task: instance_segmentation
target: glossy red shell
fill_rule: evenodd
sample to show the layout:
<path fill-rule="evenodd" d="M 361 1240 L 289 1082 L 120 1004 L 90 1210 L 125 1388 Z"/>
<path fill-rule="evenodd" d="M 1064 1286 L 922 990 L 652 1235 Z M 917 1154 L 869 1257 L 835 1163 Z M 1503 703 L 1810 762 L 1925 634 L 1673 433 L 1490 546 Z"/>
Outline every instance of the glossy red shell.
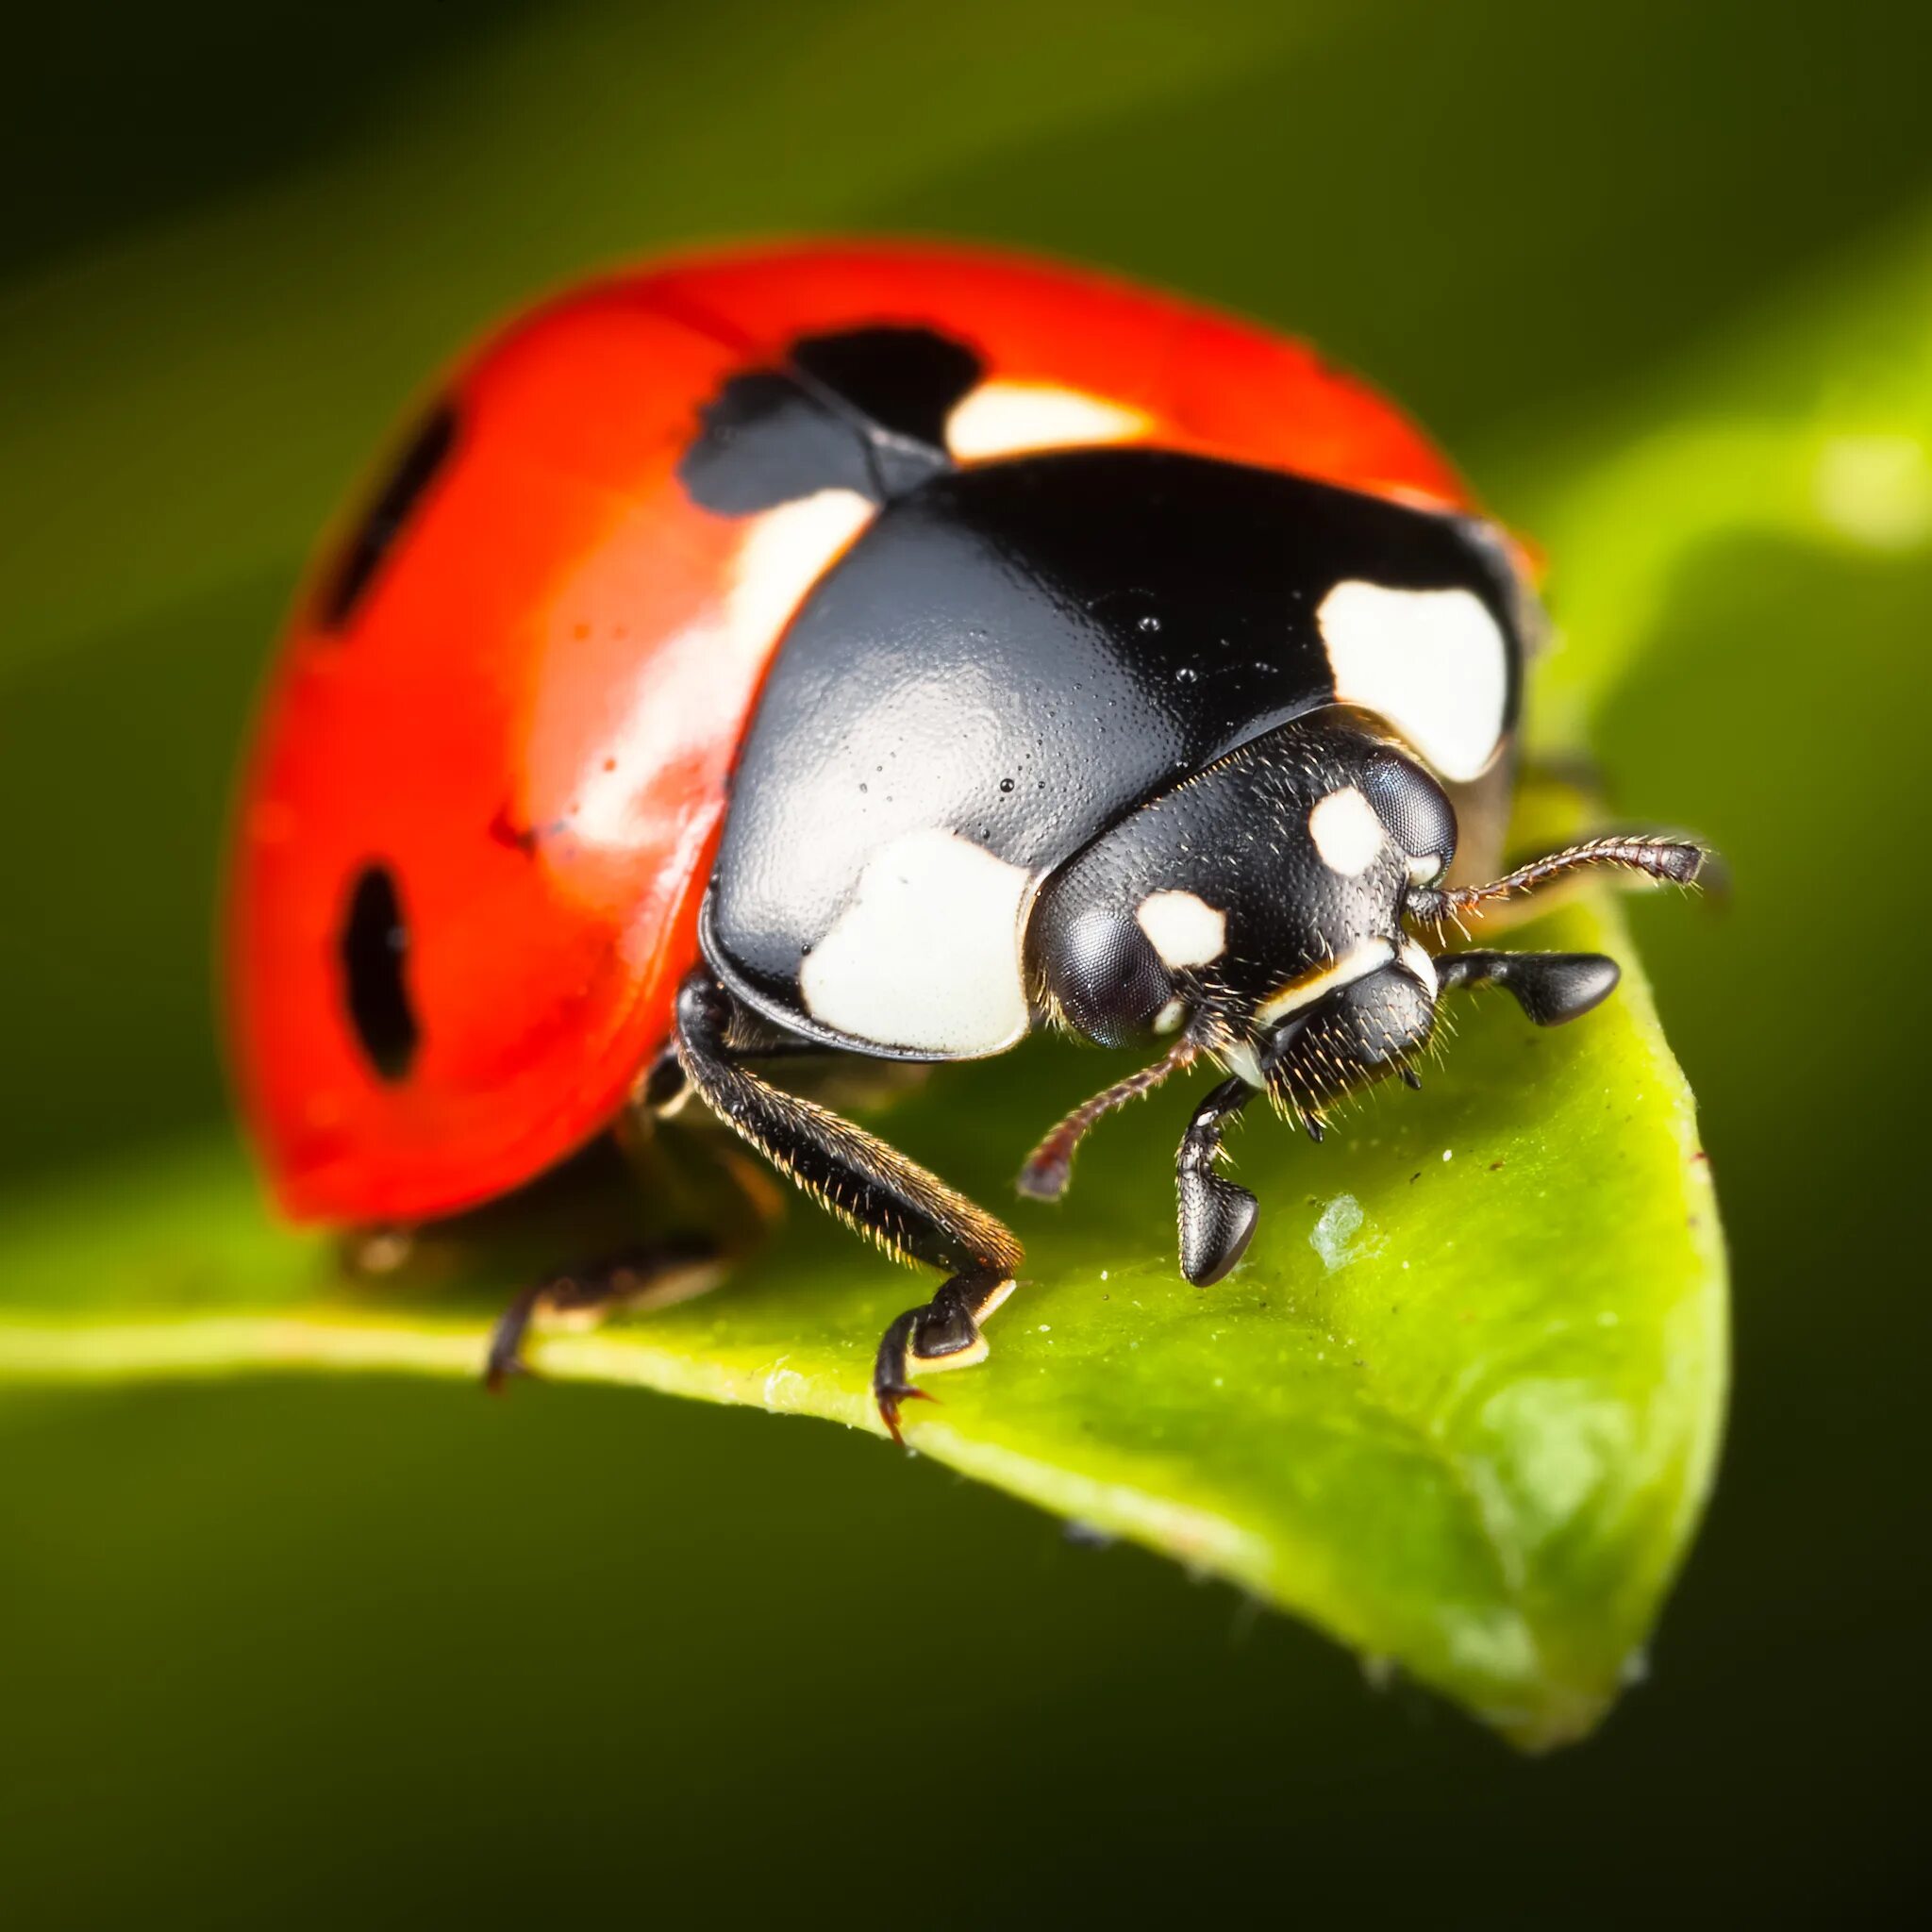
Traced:
<path fill-rule="evenodd" d="M 868 245 L 796 248 L 687 261 L 595 284 L 518 320 L 451 375 L 456 439 L 343 625 L 322 621 L 332 544 L 289 629 L 244 779 L 230 884 L 226 1013 L 240 1097 L 282 1207 L 297 1218 L 359 1223 L 415 1220 L 463 1208 L 530 1179 L 606 1126 L 667 1034 L 674 989 L 696 958 L 695 926 L 735 751 L 785 621 L 809 584 L 773 577 L 757 546 L 758 518 L 725 519 L 697 508 L 674 474 L 706 404 L 733 372 L 778 361 L 795 338 L 874 323 L 922 323 L 970 343 L 993 381 L 1053 384 L 1141 414 L 1136 438 L 1437 502 L 1463 501 L 1456 477 L 1406 418 L 1300 345 L 1208 311 L 1080 273 L 968 250 Z M 385 1080 L 370 1065 L 349 1020 L 339 948 L 350 893 L 373 862 L 395 879 L 410 936 L 406 973 L 421 1041 L 405 1077 Z"/>

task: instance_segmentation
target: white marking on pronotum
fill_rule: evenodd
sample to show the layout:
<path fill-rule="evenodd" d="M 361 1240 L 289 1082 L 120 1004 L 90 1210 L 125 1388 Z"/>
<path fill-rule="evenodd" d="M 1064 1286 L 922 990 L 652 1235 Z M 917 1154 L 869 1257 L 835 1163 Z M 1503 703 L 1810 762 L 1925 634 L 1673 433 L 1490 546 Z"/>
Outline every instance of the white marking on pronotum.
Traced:
<path fill-rule="evenodd" d="M 1146 434 L 1152 420 L 1142 411 L 1092 394 L 1045 382 L 992 380 L 974 388 L 949 414 L 945 430 L 948 449 L 959 460 L 988 459 L 1024 451 L 1128 441 Z"/>
<path fill-rule="evenodd" d="M 1402 964 L 1424 987 L 1432 1001 L 1438 996 L 1439 981 L 1433 960 L 1421 945 L 1412 939 L 1405 936 L 1401 944 L 1399 958 Z"/>
<path fill-rule="evenodd" d="M 1395 958 L 1395 950 L 1389 939 L 1375 938 L 1362 941 L 1320 969 L 1290 983 L 1258 1008 L 1255 1016 L 1257 1024 L 1269 1027 L 1332 991 L 1368 975 Z"/>
<path fill-rule="evenodd" d="M 1507 646 L 1501 630 L 1482 602 L 1469 590 L 1405 591 L 1351 578 L 1333 587 L 1318 609 L 1317 620 L 1333 671 L 1339 700 L 1374 711 L 1400 731 L 1448 780 L 1464 782 L 1478 776 L 1493 758 L 1502 738 L 1507 686 Z"/>
<path fill-rule="evenodd" d="M 910 1050 L 968 1057 L 998 1053 L 1026 1034 L 1029 1017 L 1021 964 L 1021 925 L 1032 875 L 949 830 L 927 827 L 892 841 L 872 856 L 844 911 L 803 962 L 800 991 L 810 1017 L 852 1038 Z"/>
<path fill-rule="evenodd" d="M 1379 856 L 1385 841 L 1384 826 L 1362 791 L 1351 785 L 1329 793 L 1317 802 L 1308 814 L 1309 831 L 1319 856 L 1333 873 L 1351 877 L 1359 875 Z"/>
<path fill-rule="evenodd" d="M 1155 892 L 1141 902 L 1135 919 L 1163 962 L 1172 971 L 1205 965 L 1219 958 L 1225 946 L 1226 918 L 1224 912 L 1211 907 L 1193 893 L 1180 889 Z"/>

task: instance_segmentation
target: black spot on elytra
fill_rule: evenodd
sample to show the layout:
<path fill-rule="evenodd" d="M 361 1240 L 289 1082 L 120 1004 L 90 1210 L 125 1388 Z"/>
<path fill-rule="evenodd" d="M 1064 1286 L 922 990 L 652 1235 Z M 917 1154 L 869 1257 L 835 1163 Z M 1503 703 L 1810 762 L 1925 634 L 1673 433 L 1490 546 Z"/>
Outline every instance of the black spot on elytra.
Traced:
<path fill-rule="evenodd" d="M 979 358 L 962 344 L 924 328 L 878 325 L 799 340 L 783 369 L 754 370 L 732 377 L 700 412 L 701 431 L 678 465 L 679 479 L 696 503 L 722 515 L 746 515 L 830 488 L 846 487 L 882 504 L 951 466 L 943 434 L 946 418 L 982 375 Z"/>
<path fill-rule="evenodd" d="M 357 1041 L 375 1073 L 391 1084 L 407 1077 L 420 1042 L 420 1031 L 409 995 L 406 974 L 409 935 L 393 875 L 385 865 L 371 862 L 358 874 L 338 942 L 348 1011 Z"/>
<path fill-rule="evenodd" d="M 326 627 L 338 630 L 348 623 L 417 504 L 448 459 L 457 439 L 458 418 L 454 406 L 445 401 L 433 409 L 418 429 L 367 510 L 325 582 L 320 600 L 320 618 Z"/>
<path fill-rule="evenodd" d="M 793 346 L 791 362 L 799 374 L 848 406 L 878 432 L 918 443 L 945 460 L 944 427 L 949 413 L 981 378 L 979 357 L 961 343 L 927 329 L 880 326 L 802 340 Z"/>

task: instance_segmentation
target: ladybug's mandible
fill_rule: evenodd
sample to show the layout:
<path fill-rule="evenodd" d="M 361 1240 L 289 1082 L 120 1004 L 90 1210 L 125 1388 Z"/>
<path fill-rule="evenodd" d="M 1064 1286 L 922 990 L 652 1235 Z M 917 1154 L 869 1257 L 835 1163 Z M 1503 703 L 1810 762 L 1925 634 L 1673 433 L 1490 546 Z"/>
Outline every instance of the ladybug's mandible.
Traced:
<path fill-rule="evenodd" d="M 874 1392 L 893 1434 L 917 1373 L 975 1361 L 1022 1257 L 1008 1229 L 887 1145 L 758 1071 L 776 1051 L 946 1061 L 1001 1053 L 1043 1022 L 1107 1044 L 1146 1041 L 1154 1064 L 1070 1116 L 1027 1162 L 1023 1188 L 1057 1194 L 1078 1136 L 1104 1111 L 1201 1056 L 1227 1074 L 1195 1111 L 1177 1156 L 1181 1270 L 1209 1284 L 1242 1256 L 1257 1203 L 1216 1171 L 1224 1124 L 1261 1092 L 1318 1135 L 1330 1101 L 1391 1073 L 1410 1079 L 1445 991 L 1498 983 L 1543 1025 L 1585 1012 L 1616 983 L 1607 958 L 1424 948 L 1446 914 L 1586 866 L 1693 877 L 1699 848 L 1664 841 L 1596 840 L 1487 885 L 1450 882 L 1494 858 L 1534 606 L 1517 553 L 1398 412 L 1297 345 L 1208 312 L 1079 274 L 963 250 L 870 246 L 785 249 L 680 264 L 593 284 L 521 320 L 455 370 L 353 525 L 325 549 L 292 624 L 245 782 L 231 889 L 230 1014 L 242 1104 L 289 1212 L 346 1226 L 404 1226 L 458 1211 L 524 1184 L 626 1115 L 666 1109 L 692 1094 L 847 1222 L 946 1278 L 882 1341 Z M 499 1329 L 491 1368 L 509 1366 L 534 1307 L 638 1288 L 709 1258 L 689 1239 L 533 1288 Z"/>

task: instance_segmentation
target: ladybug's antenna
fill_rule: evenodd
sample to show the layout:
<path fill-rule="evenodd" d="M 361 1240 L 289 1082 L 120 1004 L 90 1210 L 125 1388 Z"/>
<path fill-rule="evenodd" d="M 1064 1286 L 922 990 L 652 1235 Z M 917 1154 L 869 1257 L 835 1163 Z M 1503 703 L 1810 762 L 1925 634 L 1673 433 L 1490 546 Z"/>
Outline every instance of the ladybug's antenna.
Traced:
<path fill-rule="evenodd" d="M 1017 1179 L 1018 1191 L 1031 1198 L 1047 1201 L 1059 1199 L 1070 1184 L 1073 1157 L 1084 1136 L 1105 1116 L 1162 1084 L 1170 1075 L 1190 1066 L 1198 1053 L 1194 1042 L 1184 1036 L 1158 1061 L 1128 1075 L 1074 1108 L 1044 1137 L 1028 1157 Z"/>
<path fill-rule="evenodd" d="M 1705 848 L 1691 841 L 1652 837 L 1611 837 L 1591 840 L 1521 866 L 1498 880 L 1480 885 L 1443 889 L 1410 889 L 1406 909 L 1420 920 L 1441 920 L 1519 893 L 1528 892 L 1573 873 L 1603 868 L 1635 871 L 1652 878 L 1687 887 L 1695 883 L 1709 856 Z"/>

